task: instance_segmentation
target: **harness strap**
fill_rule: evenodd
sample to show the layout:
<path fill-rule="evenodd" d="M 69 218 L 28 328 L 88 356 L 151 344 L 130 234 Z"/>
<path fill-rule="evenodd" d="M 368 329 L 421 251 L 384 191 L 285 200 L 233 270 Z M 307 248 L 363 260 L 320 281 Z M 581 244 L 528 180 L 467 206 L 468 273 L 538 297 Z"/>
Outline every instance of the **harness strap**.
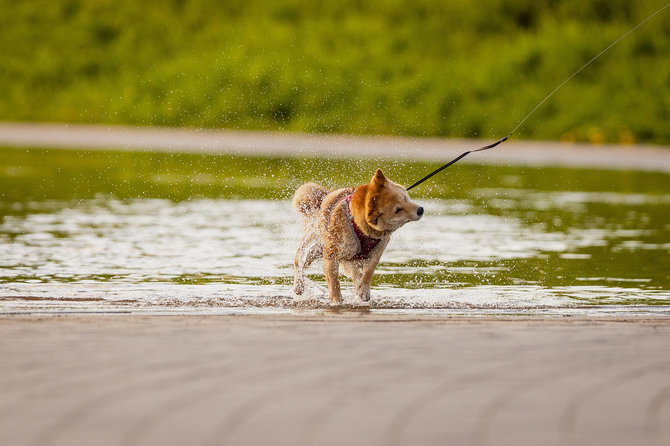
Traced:
<path fill-rule="evenodd" d="M 363 260 L 368 258 L 372 250 L 376 247 L 380 240 L 369 236 L 363 232 L 359 226 L 355 222 L 351 207 L 351 202 L 354 194 L 350 194 L 341 200 L 346 203 L 346 207 L 348 218 L 357 239 L 359 247 L 357 254 L 351 259 L 358 260 Z"/>

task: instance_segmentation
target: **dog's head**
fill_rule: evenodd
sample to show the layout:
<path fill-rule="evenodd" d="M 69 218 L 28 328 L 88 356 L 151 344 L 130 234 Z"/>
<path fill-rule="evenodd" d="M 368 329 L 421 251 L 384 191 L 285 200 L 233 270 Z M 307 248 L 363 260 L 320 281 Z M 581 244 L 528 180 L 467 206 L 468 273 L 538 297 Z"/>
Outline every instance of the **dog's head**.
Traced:
<path fill-rule="evenodd" d="M 367 187 L 364 205 L 365 205 L 365 219 L 369 226 L 378 231 L 394 231 L 410 221 L 416 221 L 420 219 L 424 212 L 424 208 L 410 201 L 407 191 L 401 186 L 387 179 L 379 168 Z"/>

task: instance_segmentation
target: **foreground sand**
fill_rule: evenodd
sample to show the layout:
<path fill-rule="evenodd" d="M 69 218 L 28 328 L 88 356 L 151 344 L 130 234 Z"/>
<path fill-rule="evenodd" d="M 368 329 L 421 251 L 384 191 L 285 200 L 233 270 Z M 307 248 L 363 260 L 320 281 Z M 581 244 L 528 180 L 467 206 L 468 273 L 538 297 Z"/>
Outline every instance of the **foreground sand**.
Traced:
<path fill-rule="evenodd" d="M 0 443 L 4 445 L 193 445 L 197 444 L 370 445 L 637 445 L 670 444 L 670 319 L 554 319 L 420 318 L 381 316 L 352 313 L 331 315 L 255 316 L 4 316 L 0 320 Z"/>

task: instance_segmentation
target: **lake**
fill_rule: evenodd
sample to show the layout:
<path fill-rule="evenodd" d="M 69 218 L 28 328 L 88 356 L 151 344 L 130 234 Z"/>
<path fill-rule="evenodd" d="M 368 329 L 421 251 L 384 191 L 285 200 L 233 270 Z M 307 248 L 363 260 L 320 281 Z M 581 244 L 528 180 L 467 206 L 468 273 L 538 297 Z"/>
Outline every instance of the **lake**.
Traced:
<path fill-rule="evenodd" d="M 440 165 L 430 162 L 350 160 L 179 154 L 0 148 L 0 311 L 4 313 L 115 312 L 154 313 L 269 313 L 331 311 L 320 261 L 309 270 L 308 296 L 298 299 L 291 293 L 293 256 L 301 233 L 301 217 L 291 209 L 290 199 L 295 188 L 305 181 L 316 181 L 333 188 L 367 183 L 378 166 L 395 182 L 408 185 Z M 423 219 L 406 225 L 395 233 L 374 276 L 371 302 L 353 311 L 403 313 L 597 315 L 625 314 L 670 315 L 670 175 L 664 173 L 606 170 L 457 164 L 412 191 L 410 195 L 427 210 Z M 344 294 L 353 300 L 350 281 L 343 282 Z"/>

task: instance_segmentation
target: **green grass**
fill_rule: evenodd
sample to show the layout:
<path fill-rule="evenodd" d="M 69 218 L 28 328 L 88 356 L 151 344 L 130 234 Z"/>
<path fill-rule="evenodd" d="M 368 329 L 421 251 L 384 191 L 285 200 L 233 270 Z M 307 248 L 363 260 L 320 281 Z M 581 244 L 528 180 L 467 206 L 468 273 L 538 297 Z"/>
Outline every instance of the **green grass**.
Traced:
<path fill-rule="evenodd" d="M 562 0 L 455 0 L 279 1 L 233 0 L 217 3 L 198 0 L 123 2 L 109 0 L 40 2 L 0 0 L 0 119 L 57 121 L 374 134 L 424 135 L 460 137 L 498 137 L 507 133 L 536 103 L 587 60 L 663 4 L 666 0 Z M 633 142 L 670 143 L 670 8 L 626 39 L 563 88 L 518 131 L 518 137 L 603 142 Z"/>

